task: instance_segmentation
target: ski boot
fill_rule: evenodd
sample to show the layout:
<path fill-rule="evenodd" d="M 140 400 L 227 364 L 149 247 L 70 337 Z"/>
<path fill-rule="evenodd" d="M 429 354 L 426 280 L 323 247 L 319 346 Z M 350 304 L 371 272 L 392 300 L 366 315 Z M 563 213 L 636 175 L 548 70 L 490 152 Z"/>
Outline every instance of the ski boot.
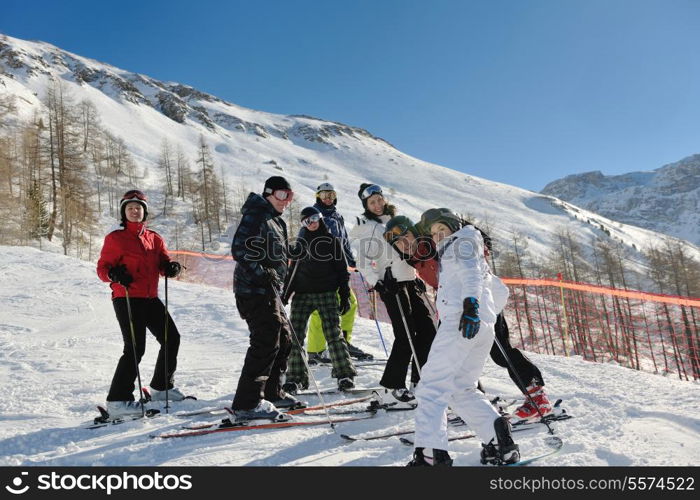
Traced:
<path fill-rule="evenodd" d="M 359 361 L 370 361 L 374 359 L 372 355 L 363 351 L 362 350 L 346 341 L 346 343 L 350 357 L 351 357 Z"/>
<path fill-rule="evenodd" d="M 280 393 L 280 397 L 271 402 L 275 407 L 287 410 L 292 409 L 296 409 L 308 407 L 307 406 L 306 402 L 302 402 L 291 394 L 283 390 Z"/>
<path fill-rule="evenodd" d="M 331 359 L 325 350 L 320 352 L 308 352 L 308 362 L 311 366 L 319 364 L 324 364 L 331 363 Z"/>
<path fill-rule="evenodd" d="M 407 465 L 408 467 L 421 466 L 452 466 L 453 461 L 446 450 L 437 449 L 433 449 L 433 457 L 426 458 L 424 454 L 424 447 L 417 447 L 414 451 L 413 458 Z"/>
<path fill-rule="evenodd" d="M 338 381 L 338 390 L 341 392 L 355 388 L 355 385 L 352 379 L 353 378 L 346 377 L 344 378 L 340 378 Z"/>
<path fill-rule="evenodd" d="M 482 444 L 481 457 L 481 464 L 487 464 L 501 465 L 514 463 L 520 460 L 519 446 L 515 444 L 512 438 L 512 430 L 509 420 L 505 417 L 499 417 L 494 422 L 497 444 L 495 444 L 493 439 L 487 444 Z"/>
<path fill-rule="evenodd" d="M 518 420 L 522 420 L 540 417 L 540 412 L 543 417 L 552 412 L 552 405 L 544 391 L 543 386 L 533 384 L 527 388 L 528 393 L 537 406 L 536 408 L 530 400 L 530 398 L 526 398 L 525 403 L 516 409 L 513 413 L 514 418 Z M 539 408 L 539 412 L 538 414 L 537 408 Z"/>
<path fill-rule="evenodd" d="M 143 391 L 145 396 L 148 401 L 166 401 L 166 391 L 162 389 L 162 391 L 151 388 L 150 391 L 144 387 Z M 178 388 L 173 388 L 168 390 L 168 397 L 169 401 L 174 402 L 182 401 L 186 399 L 197 399 L 191 396 L 187 396 L 181 392 Z"/>
<path fill-rule="evenodd" d="M 269 400 L 262 399 L 255 408 L 249 409 L 237 409 L 231 410 L 236 423 L 240 423 L 258 419 L 277 421 L 284 421 L 291 420 L 291 416 L 287 415 L 280 411 Z"/>

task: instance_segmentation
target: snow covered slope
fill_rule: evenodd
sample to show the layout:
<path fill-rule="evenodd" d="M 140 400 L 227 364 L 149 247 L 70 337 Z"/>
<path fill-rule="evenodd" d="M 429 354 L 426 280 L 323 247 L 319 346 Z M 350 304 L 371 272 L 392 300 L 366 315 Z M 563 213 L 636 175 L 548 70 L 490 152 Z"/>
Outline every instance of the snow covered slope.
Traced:
<path fill-rule="evenodd" d="M 172 431 L 189 422 L 171 415 L 94 430 L 78 428 L 96 416 L 95 405 L 103 403 L 121 348 L 121 337 L 111 304 L 108 286 L 97 279 L 92 263 L 24 247 L 0 247 L 3 257 L 0 263 L 0 381 L 0 465 L 190 465 L 306 465 L 396 466 L 406 464 L 412 451 L 394 438 L 388 440 L 345 443 L 329 426 L 223 434 L 164 441 L 149 439 L 151 433 Z M 562 453 L 537 465 L 696 465 L 700 439 L 698 384 L 608 365 L 585 362 L 580 359 L 532 355 L 545 377 L 550 396 L 563 399 L 565 407 L 574 418 L 554 425 L 565 443 Z M 248 340 L 245 324 L 238 316 L 230 291 L 176 282 L 169 287 L 171 310 L 182 336 L 177 385 L 201 399 L 179 403 L 178 410 L 229 404 L 241 369 Z M 337 424 L 337 433 L 354 434 L 412 427 L 412 412 L 382 413 L 367 421 Z M 515 397 L 517 392 L 506 372 L 489 361 L 482 381 L 489 393 Z M 355 341 L 378 357 L 384 355 L 373 323 L 358 318 Z M 480 446 L 475 440 L 456 441 L 449 447 L 457 465 L 478 465 Z M 515 434 L 524 454 L 533 451 L 546 435 L 544 428 Z M 151 336 L 141 366 L 145 384 L 150 378 L 158 349 Z M 377 386 L 382 366 L 360 367 L 358 386 Z M 327 367 L 314 370 L 322 387 L 334 386 Z M 384 337 L 391 338 L 390 325 L 384 325 Z"/>
<path fill-rule="evenodd" d="M 632 266 L 643 276 L 646 270 L 639 251 L 660 240 L 660 235 L 651 231 L 618 223 L 548 196 L 472 176 L 414 158 L 399 151 L 387 142 L 360 128 L 304 116 L 285 116 L 247 109 L 178 83 L 160 81 L 66 52 L 49 44 L 0 37 L 0 91 L 16 95 L 20 115 L 28 119 L 40 106 L 52 79 L 62 82 L 66 92 L 77 100 L 88 99 L 94 103 L 106 128 L 125 141 L 145 176 L 141 188 L 146 190 L 156 208 L 162 207 L 162 172 L 157 166 L 163 139 L 182 148 L 193 159 L 200 133 L 211 147 L 218 172 L 221 165 L 231 187 L 243 185 L 248 189 L 260 191 L 265 178 L 271 175 L 285 175 L 291 182 L 302 205 L 313 204 L 315 187 L 326 180 L 332 181 L 339 194 L 338 208 L 351 226 L 361 207 L 357 194 L 361 182 L 380 183 L 402 213 L 416 219 L 427 208 L 445 205 L 489 223 L 496 245 L 507 243 L 516 230 L 529 238 L 529 252 L 538 257 L 548 252 L 555 232 L 566 225 L 588 250 L 593 236 L 624 242 L 630 250 Z M 152 223 L 171 243 L 174 221 L 159 221 L 155 216 Z M 700 250 L 693 246 L 689 252 L 700 261 Z"/>
<path fill-rule="evenodd" d="M 634 225 L 687 240 L 700 246 L 700 155 L 693 155 L 675 163 L 669 164 L 650 172 L 634 172 L 621 175 L 605 176 L 599 171 L 573 175 L 551 182 L 542 190 L 543 194 L 554 196 L 612 219 L 628 224 Z"/>

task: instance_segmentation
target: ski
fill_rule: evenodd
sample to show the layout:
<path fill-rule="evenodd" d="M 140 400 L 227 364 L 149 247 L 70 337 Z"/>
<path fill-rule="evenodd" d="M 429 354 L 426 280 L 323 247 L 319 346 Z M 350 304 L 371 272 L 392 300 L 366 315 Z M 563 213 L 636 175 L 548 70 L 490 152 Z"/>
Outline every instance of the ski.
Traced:
<path fill-rule="evenodd" d="M 565 409 L 561 407 L 562 399 L 558 399 L 553 406 L 552 412 L 544 416 L 544 419 L 539 419 L 539 416 L 527 419 L 515 420 L 517 421 L 510 420 L 513 428 L 527 424 L 540 423 L 544 424 L 546 422 L 548 423 L 554 421 L 566 420 L 572 418 Z M 457 414 L 452 416 L 448 417 L 448 423 L 453 424 L 464 424 L 463 420 Z"/>
<path fill-rule="evenodd" d="M 539 460 L 549 457 L 558 453 L 562 450 L 563 442 L 559 437 L 551 436 L 545 439 L 545 443 L 552 449 L 548 451 L 539 455 L 519 460 L 520 461 L 509 464 L 502 464 L 505 466 L 516 467 L 521 466 L 525 466 Z"/>
<path fill-rule="evenodd" d="M 357 441 L 367 441 L 380 440 L 387 439 L 392 437 L 399 436 L 407 434 L 411 434 L 415 431 L 412 429 L 406 430 L 394 431 L 382 434 L 369 436 L 353 436 L 346 434 L 340 434 L 341 439 L 352 442 Z"/>
<path fill-rule="evenodd" d="M 448 439 L 449 442 L 474 438 L 478 436 L 473 433 L 464 434 L 450 437 Z M 405 445 L 409 446 L 413 446 L 415 444 L 413 440 L 409 438 L 404 437 L 400 437 L 400 442 Z"/>
<path fill-rule="evenodd" d="M 232 432 L 254 430 L 276 429 L 293 427 L 325 425 L 330 423 L 334 425 L 340 423 L 367 419 L 373 417 L 374 413 L 368 415 L 335 419 L 328 420 L 324 419 L 308 420 L 295 420 L 255 424 L 251 424 L 244 422 L 238 423 L 229 421 L 225 421 L 213 428 L 194 430 L 190 430 L 168 434 L 163 434 L 151 435 L 148 437 L 166 439 L 170 438 L 189 437 L 225 432 Z"/>
<path fill-rule="evenodd" d="M 118 425 L 129 422 L 146 418 L 151 418 L 160 414 L 160 410 L 152 409 L 146 410 L 144 415 L 139 415 L 120 417 L 112 419 L 107 411 L 104 407 L 98 405 L 97 408 L 100 413 L 100 417 L 95 417 L 92 424 L 88 425 L 83 429 L 96 429 L 109 426 Z"/>
<path fill-rule="evenodd" d="M 520 432 L 536 428 L 541 422 L 537 421 L 532 421 L 530 422 L 524 422 L 520 425 L 512 429 L 512 433 Z M 465 433 L 467 434 L 456 435 L 448 438 L 448 441 L 454 441 L 474 438 L 477 436 L 473 433 Z M 409 438 L 401 437 L 400 440 L 403 444 L 410 446 L 414 446 L 414 441 Z M 565 420 L 573 417 L 566 415 L 566 417 L 557 419 L 558 420 Z"/>
<path fill-rule="evenodd" d="M 370 366 L 382 366 L 386 365 L 387 360 L 368 360 L 362 361 L 356 360 L 352 360 L 352 362 L 355 367 Z M 328 367 L 332 367 L 332 362 L 316 362 L 316 364 L 311 366 Z"/>
<path fill-rule="evenodd" d="M 353 395 L 368 394 L 385 390 L 385 387 L 374 387 L 370 388 L 357 388 L 342 390 L 342 391 L 337 388 L 325 389 L 320 391 L 321 395 L 344 394 L 349 394 Z M 316 391 L 305 390 L 297 393 L 294 395 L 302 396 L 317 395 Z"/>
<path fill-rule="evenodd" d="M 320 411 L 333 408 L 361 403 L 372 399 L 375 395 L 370 395 L 362 397 L 348 400 L 343 400 L 335 402 L 307 407 L 300 408 L 296 408 L 288 410 L 280 409 L 281 412 L 286 415 L 291 415 L 302 414 L 313 411 Z M 187 426 L 182 428 L 189 430 L 196 430 L 214 427 L 220 425 L 219 421 L 214 423 L 208 423 L 199 425 Z M 371 410 L 367 409 L 353 411 L 353 413 L 359 413 L 376 412 L 376 409 Z M 230 408 L 223 408 L 223 412 L 231 412 Z"/>

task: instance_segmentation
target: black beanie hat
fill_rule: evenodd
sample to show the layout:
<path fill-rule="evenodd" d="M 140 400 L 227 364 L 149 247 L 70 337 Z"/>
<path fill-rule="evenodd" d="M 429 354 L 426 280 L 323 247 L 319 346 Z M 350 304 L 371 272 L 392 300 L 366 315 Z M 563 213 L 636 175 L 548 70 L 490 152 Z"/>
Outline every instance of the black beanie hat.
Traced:
<path fill-rule="evenodd" d="M 265 197 L 272 194 L 276 190 L 291 190 L 291 186 L 287 180 L 283 177 L 279 176 L 272 176 L 265 181 L 264 188 L 262 192 L 262 196 Z"/>
<path fill-rule="evenodd" d="M 309 206 L 301 210 L 300 215 L 300 220 L 302 221 L 310 216 L 317 214 L 322 216 L 321 212 L 316 208 L 311 206 Z"/>

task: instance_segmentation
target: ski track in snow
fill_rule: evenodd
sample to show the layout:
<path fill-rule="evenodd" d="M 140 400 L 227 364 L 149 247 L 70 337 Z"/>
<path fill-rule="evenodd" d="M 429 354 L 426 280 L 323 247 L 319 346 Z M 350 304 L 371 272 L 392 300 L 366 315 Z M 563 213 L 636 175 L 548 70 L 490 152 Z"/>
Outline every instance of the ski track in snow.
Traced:
<path fill-rule="evenodd" d="M 412 450 L 395 439 L 346 443 L 338 434 L 360 434 L 412 428 L 413 412 L 380 413 L 369 420 L 336 424 L 336 433 L 328 425 L 290 429 L 225 433 L 171 440 L 149 439 L 149 434 L 175 431 L 192 422 L 215 421 L 222 417 L 204 415 L 185 419 L 169 415 L 93 430 L 81 429 L 96 416 L 95 405 L 103 403 L 123 344 L 111 304 L 108 286 L 98 280 L 92 263 L 24 247 L 2 247 L 4 258 L 0 266 L 3 283 L 0 293 L 0 372 L 3 382 L 0 403 L 0 465 L 47 466 L 91 465 L 268 466 L 401 466 L 409 460 Z M 563 407 L 576 418 L 552 424 L 565 443 L 562 453 L 535 465 L 594 466 L 695 465 L 700 445 L 698 383 L 635 371 L 610 364 L 589 363 L 578 357 L 568 358 L 529 354 L 542 370 L 551 400 L 563 398 Z M 201 399 L 174 404 L 173 411 L 230 405 L 248 344 L 247 326 L 238 316 L 232 291 L 172 281 L 169 287 L 170 309 L 182 336 L 176 385 Z M 518 392 L 505 371 L 488 360 L 482 380 L 489 393 L 515 398 Z M 358 318 L 354 340 L 378 358 L 385 358 L 373 321 Z M 451 442 L 450 451 L 457 465 L 479 465 L 480 444 L 475 439 Z M 546 433 L 544 425 L 515 435 L 525 457 L 537 452 Z M 150 334 L 141 367 L 143 384 L 148 386 L 158 350 L 156 341 Z M 359 367 L 357 387 L 376 386 L 383 370 L 381 366 Z M 321 388 L 334 387 L 328 366 L 313 369 Z M 391 342 L 391 326 L 384 325 L 385 342 Z M 303 397 L 311 404 L 318 403 L 317 395 Z M 451 429 L 451 434 L 464 433 L 467 427 Z M 327 402 L 341 398 L 337 395 L 325 395 Z M 323 414 L 305 418 L 323 419 Z"/>

